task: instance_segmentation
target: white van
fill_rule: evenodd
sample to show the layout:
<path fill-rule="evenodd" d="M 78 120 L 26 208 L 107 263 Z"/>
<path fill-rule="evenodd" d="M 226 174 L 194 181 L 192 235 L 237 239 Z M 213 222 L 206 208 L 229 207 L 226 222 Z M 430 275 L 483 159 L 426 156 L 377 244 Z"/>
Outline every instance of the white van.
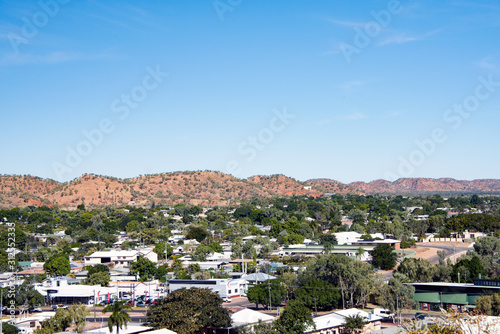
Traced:
<path fill-rule="evenodd" d="M 386 309 L 379 308 L 375 308 L 374 310 L 373 308 L 373 314 L 376 316 L 382 317 L 384 319 L 393 319 L 395 316 L 395 314 L 391 313 L 390 310 Z"/>

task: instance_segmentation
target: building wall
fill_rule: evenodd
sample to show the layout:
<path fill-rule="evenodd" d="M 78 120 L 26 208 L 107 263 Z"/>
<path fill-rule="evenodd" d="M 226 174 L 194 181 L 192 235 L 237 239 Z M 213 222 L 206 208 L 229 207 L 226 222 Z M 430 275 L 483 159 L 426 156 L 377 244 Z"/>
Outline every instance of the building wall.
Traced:
<path fill-rule="evenodd" d="M 218 294 L 222 297 L 228 296 L 235 297 L 239 297 L 241 294 L 246 292 L 247 287 L 244 280 L 235 279 L 235 280 L 228 279 L 226 280 L 214 280 L 209 282 L 214 282 L 214 284 L 210 284 L 206 283 L 208 281 L 203 281 L 187 280 L 183 282 L 174 280 L 170 282 L 169 290 L 172 292 L 173 291 L 184 288 L 188 289 L 191 288 L 204 288 L 209 289 Z"/>

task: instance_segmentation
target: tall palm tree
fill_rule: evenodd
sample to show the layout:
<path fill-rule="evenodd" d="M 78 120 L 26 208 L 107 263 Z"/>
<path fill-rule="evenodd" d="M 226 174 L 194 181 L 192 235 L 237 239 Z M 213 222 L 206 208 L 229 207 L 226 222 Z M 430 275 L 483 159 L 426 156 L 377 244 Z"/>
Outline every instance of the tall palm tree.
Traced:
<path fill-rule="evenodd" d="M 86 317 L 88 316 L 89 312 L 89 311 L 85 305 L 72 305 L 68 307 L 67 312 L 69 318 L 71 323 L 75 325 L 75 329 L 77 333 L 83 333 L 86 323 Z"/>
<path fill-rule="evenodd" d="M 350 334 L 357 334 L 362 332 L 363 328 L 366 323 L 363 318 L 363 317 L 358 314 L 354 315 L 345 317 L 345 321 L 343 325 L 344 329 Z"/>
<path fill-rule="evenodd" d="M 111 333 L 114 325 L 117 329 L 117 334 L 119 334 L 119 330 L 123 327 L 127 328 L 127 323 L 131 321 L 130 315 L 125 310 L 131 310 L 131 306 L 125 304 L 125 301 L 116 301 L 112 304 L 108 305 L 103 309 L 103 313 L 112 312 L 112 313 L 108 318 L 108 328 Z"/>

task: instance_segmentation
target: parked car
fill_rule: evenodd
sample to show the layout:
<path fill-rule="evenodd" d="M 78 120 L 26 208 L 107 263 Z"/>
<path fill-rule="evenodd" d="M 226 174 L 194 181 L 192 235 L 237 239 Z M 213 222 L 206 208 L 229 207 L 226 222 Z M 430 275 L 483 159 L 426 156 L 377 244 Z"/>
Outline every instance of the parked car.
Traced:
<path fill-rule="evenodd" d="M 428 317 L 429 317 L 429 314 L 428 313 L 418 312 L 415 315 L 415 319 L 418 320 L 423 320 Z"/>
<path fill-rule="evenodd" d="M 27 310 L 29 313 L 42 312 L 42 309 L 38 307 L 32 306 L 27 309 Z"/>
<path fill-rule="evenodd" d="M 114 303 L 114 301 L 112 298 L 111 300 L 105 299 L 106 300 L 102 300 L 101 303 L 100 301 L 98 305 L 102 305 L 104 306 L 109 305 Z"/>
<path fill-rule="evenodd" d="M 61 304 L 55 304 L 50 307 L 54 310 L 52 311 L 56 311 L 59 308 L 67 309 L 68 307 L 67 305 Z"/>
<path fill-rule="evenodd" d="M 222 296 L 223 302 L 230 303 L 232 300 L 231 296 L 224 296 L 223 298 Z"/>
<path fill-rule="evenodd" d="M 19 314 L 21 313 L 21 309 L 20 308 L 16 308 L 11 310 L 7 308 L 3 309 L 2 308 L 2 312 L 3 314 L 7 314 L 14 315 Z"/>

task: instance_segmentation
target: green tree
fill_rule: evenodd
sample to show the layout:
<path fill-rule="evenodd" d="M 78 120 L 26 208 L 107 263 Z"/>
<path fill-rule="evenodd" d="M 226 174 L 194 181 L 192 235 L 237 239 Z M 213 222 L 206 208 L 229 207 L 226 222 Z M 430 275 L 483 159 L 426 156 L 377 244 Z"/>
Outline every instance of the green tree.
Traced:
<path fill-rule="evenodd" d="M 500 316 L 500 294 L 494 293 L 496 294 L 491 295 L 487 295 L 481 296 L 477 299 L 475 303 L 476 309 L 479 312 L 486 315 L 493 316 Z"/>
<path fill-rule="evenodd" d="M 315 325 L 310 311 L 301 301 L 297 300 L 290 300 L 287 304 L 283 311 L 278 320 L 275 321 L 275 328 L 282 334 L 303 334 L 306 330 L 311 329 L 315 329 Z"/>
<path fill-rule="evenodd" d="M 116 333 L 119 334 L 119 329 L 122 329 L 123 327 L 127 328 L 127 323 L 131 321 L 129 314 L 125 311 L 131 310 L 131 306 L 125 304 L 125 301 L 116 301 L 112 304 L 108 305 L 103 309 L 103 313 L 111 312 L 112 313 L 108 318 L 108 328 L 111 333 L 116 325 Z"/>
<path fill-rule="evenodd" d="M 154 249 L 154 252 L 158 255 L 158 259 L 165 259 L 165 249 L 167 252 L 167 258 L 168 258 L 172 255 L 173 251 L 173 249 L 171 245 L 167 242 L 166 241 L 162 241 L 162 242 L 157 243 Z"/>
<path fill-rule="evenodd" d="M 300 301 L 311 310 L 315 310 L 315 308 L 319 308 L 321 310 L 337 308 L 341 297 L 340 292 L 335 287 L 330 284 L 326 282 L 316 278 L 312 278 L 302 287 L 298 288 L 295 293 L 295 298 Z"/>
<path fill-rule="evenodd" d="M 209 327 L 220 328 L 230 327 L 231 319 L 227 310 L 222 305 L 222 300 L 220 296 L 207 289 L 192 288 L 190 289 L 180 289 L 172 292 L 164 299 L 160 299 L 156 304 L 151 306 L 147 313 L 147 320 L 154 329 L 166 328 L 181 334 L 203 333 L 205 329 Z"/>
<path fill-rule="evenodd" d="M 9 322 L 3 322 L 2 325 L 2 333 L 7 334 L 18 334 L 19 330 L 16 326 L 13 325 L 8 323 Z"/>
<path fill-rule="evenodd" d="M 331 252 L 334 248 L 334 246 L 338 244 L 338 242 L 335 235 L 333 234 L 321 234 L 319 238 L 321 246 L 322 244 L 323 246 L 324 252 L 327 254 Z"/>
<path fill-rule="evenodd" d="M 365 322 L 363 318 L 363 317 L 358 314 L 354 315 L 345 317 L 345 322 L 343 326 L 344 329 L 350 334 L 355 334 L 362 333 L 363 328 L 366 323 Z"/>
<path fill-rule="evenodd" d="M 83 333 L 86 323 L 86 317 L 87 317 L 89 313 L 89 309 L 84 305 L 79 305 L 75 304 L 68 307 L 67 311 L 67 315 L 71 324 L 73 324 L 77 333 Z"/>
<path fill-rule="evenodd" d="M 395 313 L 400 314 L 403 308 L 411 308 L 414 303 L 413 296 L 416 289 L 412 286 L 403 284 L 399 279 L 395 278 L 391 278 L 388 284 L 383 284 L 380 288 L 376 289 L 376 302 L 384 308 L 389 309 L 391 313 Z"/>
<path fill-rule="evenodd" d="M 52 256 L 44 263 L 43 267 L 49 275 L 66 275 L 70 273 L 71 269 L 68 258 L 66 255 L 60 254 L 59 253 Z"/>
<path fill-rule="evenodd" d="M 209 246 L 201 244 L 197 246 L 192 257 L 193 257 L 193 260 L 198 261 L 205 261 L 208 256 L 213 253 L 213 249 Z"/>
<path fill-rule="evenodd" d="M 66 330 L 70 326 L 74 325 L 74 329 L 79 333 L 83 333 L 86 321 L 86 317 L 89 312 L 85 305 L 72 305 L 66 309 L 59 308 L 53 317 L 43 321 L 41 328 L 34 331 L 35 334 L 52 334 L 58 332 L 62 332 Z"/>
<path fill-rule="evenodd" d="M 298 275 L 298 285 L 305 285 L 308 280 L 315 278 L 322 280 L 329 283 L 335 287 L 339 287 L 342 299 L 342 304 L 343 308 L 347 306 L 365 302 L 374 284 L 374 273 L 371 266 L 366 263 L 349 258 L 342 254 L 328 254 L 321 255 L 309 260 L 306 269 Z"/>
<path fill-rule="evenodd" d="M 27 238 L 25 233 L 19 228 L 15 226 L 14 231 L 10 230 L 7 229 L 1 232 L 0 237 L 0 248 L 4 250 L 10 248 L 9 246 L 10 242 L 9 243 L 9 238 L 14 239 L 15 247 L 16 248 L 20 250 L 24 250 L 26 243 Z M 14 235 L 11 234 L 14 233 Z"/>
<path fill-rule="evenodd" d="M 83 284 L 90 285 L 99 285 L 103 286 L 103 287 L 108 285 L 110 280 L 110 273 L 108 272 L 100 271 L 102 272 L 97 272 L 90 275 L 85 279 L 84 278 Z"/>
<path fill-rule="evenodd" d="M 460 258 L 458 262 L 453 265 L 452 277 L 454 281 L 458 281 L 458 274 L 460 273 L 461 282 L 468 282 L 466 281 L 472 282 L 473 279 L 477 279 L 481 275 L 485 276 L 486 272 L 480 260 L 477 256 L 473 256 L 471 259 L 465 258 Z"/>
<path fill-rule="evenodd" d="M 210 242 L 209 246 L 212 250 L 212 251 L 217 253 L 221 253 L 223 252 L 223 248 L 222 247 L 219 243 L 215 242 L 211 243 Z"/>
<path fill-rule="evenodd" d="M 432 282 L 433 276 L 433 266 L 428 260 L 412 258 L 405 258 L 397 268 L 397 272 L 403 274 L 407 277 L 409 282 Z"/>
<path fill-rule="evenodd" d="M 130 266 L 133 272 L 134 273 L 139 274 L 140 278 L 140 281 L 144 282 L 150 280 L 151 280 L 155 277 L 157 273 L 157 269 L 155 264 L 151 261 L 143 256 L 139 256 L 137 260 L 137 261 L 132 262 Z"/>
<path fill-rule="evenodd" d="M 188 239 L 194 239 L 198 241 L 199 242 L 201 242 L 209 236 L 209 234 L 204 227 L 190 227 L 189 231 L 187 232 L 186 237 Z"/>
<path fill-rule="evenodd" d="M 396 264 L 397 260 L 397 255 L 391 245 L 387 244 L 380 244 L 375 247 L 371 253 L 373 266 L 377 268 L 380 268 L 384 270 L 388 270 L 393 268 Z"/>
<path fill-rule="evenodd" d="M 101 272 L 105 272 L 109 273 L 109 267 L 105 265 L 101 264 L 97 264 L 93 266 L 88 266 L 85 268 L 88 272 L 88 276 L 89 276 L 95 273 Z"/>
<path fill-rule="evenodd" d="M 270 301 L 272 306 L 278 306 L 282 303 L 286 296 L 286 290 L 279 279 L 272 279 L 264 282 L 260 284 L 252 286 L 248 290 L 247 297 L 250 303 L 255 303 L 257 308 L 259 307 L 259 304 L 265 306 L 263 307 L 268 307 Z"/>

